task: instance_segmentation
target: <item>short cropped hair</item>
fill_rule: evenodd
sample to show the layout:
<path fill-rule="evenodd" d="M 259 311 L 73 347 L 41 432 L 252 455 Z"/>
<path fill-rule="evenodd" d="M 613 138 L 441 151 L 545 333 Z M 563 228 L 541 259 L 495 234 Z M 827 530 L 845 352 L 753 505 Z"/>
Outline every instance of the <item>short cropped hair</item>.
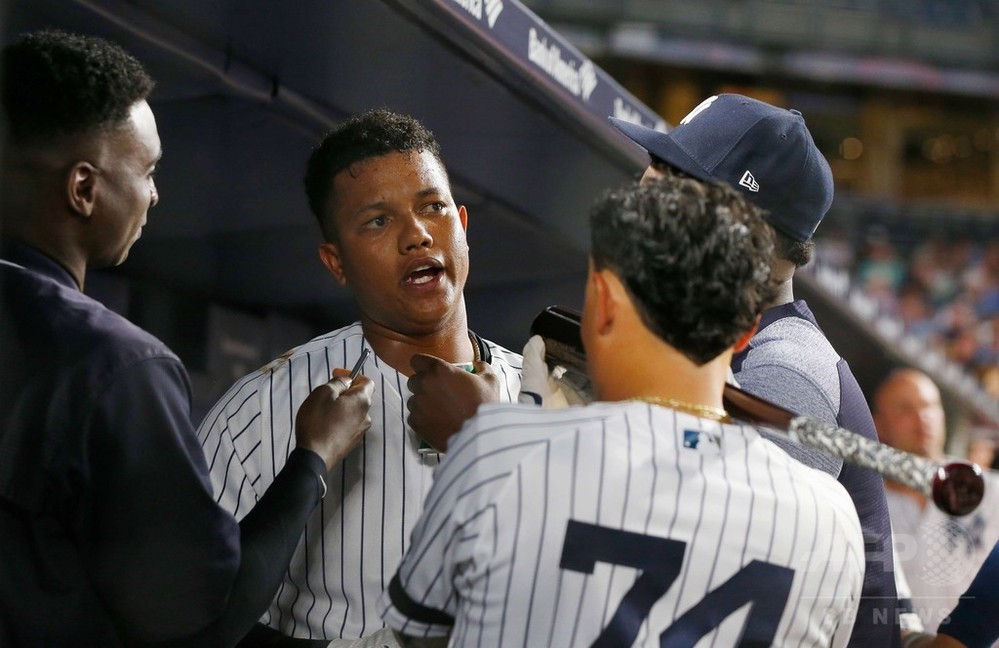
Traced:
<path fill-rule="evenodd" d="M 812 259 L 815 243 L 813 239 L 804 242 L 796 240 L 791 237 L 786 235 L 775 229 L 774 231 L 775 241 L 775 253 L 777 258 L 791 262 L 797 267 L 801 267 L 808 264 Z"/>
<path fill-rule="evenodd" d="M 334 199 L 333 188 L 335 176 L 355 164 L 394 152 L 425 151 L 431 153 L 444 167 L 439 144 L 432 132 L 413 117 L 380 108 L 367 111 L 352 117 L 327 134 L 309 158 L 304 181 L 310 209 L 317 219 L 326 241 L 337 241 L 338 237 L 334 220 L 327 213 L 327 208 Z"/>
<path fill-rule="evenodd" d="M 757 317 L 774 297 L 778 285 L 771 274 L 774 235 L 758 209 L 728 185 L 669 174 L 643 186 L 634 185 L 608 194 L 591 210 L 591 257 L 596 269 L 611 269 L 622 281 L 646 327 L 699 366 L 716 357 L 753 326 Z"/>
<path fill-rule="evenodd" d="M 113 130 L 128 121 L 131 107 L 137 102 L 148 97 L 155 84 L 140 62 L 117 45 L 101 38 L 72 34 L 56 30 L 43 30 L 25 35 L 4 49 L 2 59 L 2 100 L 4 124 L 9 143 L 19 144 L 47 142 L 58 138 Z"/>

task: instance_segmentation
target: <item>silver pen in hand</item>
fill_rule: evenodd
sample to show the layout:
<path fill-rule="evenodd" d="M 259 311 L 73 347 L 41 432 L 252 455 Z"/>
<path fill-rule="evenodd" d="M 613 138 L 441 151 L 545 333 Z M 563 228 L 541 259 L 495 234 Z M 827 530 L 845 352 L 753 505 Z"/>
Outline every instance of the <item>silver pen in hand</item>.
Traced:
<path fill-rule="evenodd" d="M 363 348 L 360 356 L 355 364 L 352 369 L 348 379 L 351 383 L 359 375 L 365 361 L 370 352 L 368 348 Z"/>
<path fill-rule="evenodd" d="M 366 359 L 370 352 L 368 348 L 363 348 L 360 356 L 353 367 L 348 377 L 339 376 L 333 379 L 343 384 L 343 390 L 349 389 L 352 384 L 354 379 L 359 375 Z"/>

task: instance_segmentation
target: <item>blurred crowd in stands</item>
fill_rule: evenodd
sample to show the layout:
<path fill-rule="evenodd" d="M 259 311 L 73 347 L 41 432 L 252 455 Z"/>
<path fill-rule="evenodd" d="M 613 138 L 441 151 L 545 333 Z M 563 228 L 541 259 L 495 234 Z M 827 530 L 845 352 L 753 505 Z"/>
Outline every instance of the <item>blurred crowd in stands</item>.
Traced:
<path fill-rule="evenodd" d="M 993 226 L 974 228 L 937 222 L 931 227 L 914 226 L 912 221 L 870 224 L 846 236 L 847 228 L 831 227 L 820 240 L 819 248 L 822 259 L 849 271 L 853 284 L 878 304 L 881 314 L 893 317 L 903 324 L 905 332 L 923 342 L 928 349 L 935 349 L 979 379 L 986 392 L 999 398 L 999 231 Z"/>

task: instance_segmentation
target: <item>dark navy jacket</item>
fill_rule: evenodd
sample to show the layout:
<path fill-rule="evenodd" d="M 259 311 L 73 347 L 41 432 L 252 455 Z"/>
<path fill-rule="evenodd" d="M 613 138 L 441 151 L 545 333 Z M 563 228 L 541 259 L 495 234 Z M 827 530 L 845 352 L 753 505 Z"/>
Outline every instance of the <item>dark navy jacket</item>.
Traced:
<path fill-rule="evenodd" d="M 204 457 L 189 417 L 189 382 L 181 362 L 160 341 L 80 292 L 68 271 L 33 248 L 8 245 L 0 262 L 0 645 L 110 645 L 176 640 L 211 627 L 243 604 L 241 585 L 259 589 L 262 571 L 276 571 L 273 589 L 257 595 L 265 608 L 285 566 L 241 568 L 241 526 L 215 503 Z M 301 450 L 310 466 L 295 494 L 307 515 L 318 501 L 321 488 L 314 475 L 324 467 L 318 455 Z M 251 531 L 243 524 L 243 545 L 255 537 L 265 545 L 252 550 L 279 558 L 278 546 L 297 543 L 302 526 L 278 533 Z M 249 611 L 251 624 L 264 608 Z"/>

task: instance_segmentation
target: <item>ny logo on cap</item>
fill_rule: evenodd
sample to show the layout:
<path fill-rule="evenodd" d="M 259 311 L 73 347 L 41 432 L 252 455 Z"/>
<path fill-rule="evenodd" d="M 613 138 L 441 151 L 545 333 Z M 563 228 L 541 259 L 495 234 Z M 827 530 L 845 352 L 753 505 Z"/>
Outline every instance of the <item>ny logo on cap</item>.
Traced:
<path fill-rule="evenodd" d="M 759 192 L 760 186 L 751 172 L 748 169 L 743 175 L 738 184 L 748 189 L 752 192 Z"/>
<path fill-rule="evenodd" d="M 712 96 L 704 100 L 682 119 L 679 125 L 684 125 L 688 123 L 699 114 L 710 106 L 718 97 L 716 96 Z"/>

